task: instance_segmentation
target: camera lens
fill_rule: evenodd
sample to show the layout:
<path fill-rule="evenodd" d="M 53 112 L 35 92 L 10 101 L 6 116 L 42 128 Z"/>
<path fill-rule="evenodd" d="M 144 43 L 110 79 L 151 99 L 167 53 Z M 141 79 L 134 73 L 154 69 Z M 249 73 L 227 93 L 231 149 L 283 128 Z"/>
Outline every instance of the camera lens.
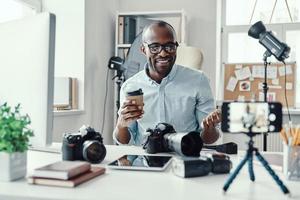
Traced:
<path fill-rule="evenodd" d="M 195 132 L 191 132 L 187 134 L 182 138 L 181 145 L 181 149 L 183 154 L 187 156 L 199 156 L 199 152 L 201 151 L 203 144 L 203 143 L 200 136 L 199 137 L 199 133 Z"/>
<path fill-rule="evenodd" d="M 106 150 L 105 146 L 98 141 L 94 140 L 90 141 L 85 141 L 83 145 L 83 158 L 87 161 L 93 163 L 99 163 L 105 158 L 106 154 Z"/>
<path fill-rule="evenodd" d="M 165 140 L 168 148 L 169 149 L 176 152 L 180 155 L 185 156 L 199 156 L 203 145 L 203 143 L 199 132 L 190 132 L 186 133 L 177 133 L 165 134 L 164 137 Z"/>

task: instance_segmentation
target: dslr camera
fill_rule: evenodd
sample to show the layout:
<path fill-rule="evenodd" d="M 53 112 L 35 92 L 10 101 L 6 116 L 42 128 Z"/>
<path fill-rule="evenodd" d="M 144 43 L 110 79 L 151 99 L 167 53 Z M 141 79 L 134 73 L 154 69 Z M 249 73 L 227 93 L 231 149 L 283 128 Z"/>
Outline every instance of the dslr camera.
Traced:
<path fill-rule="evenodd" d="M 100 133 L 95 131 L 93 128 L 84 126 L 76 133 L 65 133 L 63 137 L 62 152 L 63 160 L 71 160 L 69 161 L 78 160 L 83 160 L 87 161 L 91 163 L 99 163 L 105 158 L 106 154 L 106 149 L 103 143 L 103 139 Z"/>
<path fill-rule="evenodd" d="M 182 156 L 199 156 L 203 145 L 203 143 L 199 132 L 194 131 L 186 133 L 177 133 L 171 124 L 164 123 L 160 123 L 153 129 L 148 129 L 147 132 L 150 132 L 146 142 L 143 147 L 147 153 L 154 154 L 160 152 L 171 152 L 173 151 Z"/>

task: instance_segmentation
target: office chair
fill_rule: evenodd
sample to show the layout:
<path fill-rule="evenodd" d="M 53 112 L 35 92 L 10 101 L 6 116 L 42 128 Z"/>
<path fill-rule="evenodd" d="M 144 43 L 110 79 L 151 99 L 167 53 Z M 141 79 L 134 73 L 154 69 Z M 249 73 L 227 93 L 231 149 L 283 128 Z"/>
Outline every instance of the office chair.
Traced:
<path fill-rule="evenodd" d="M 184 45 L 180 45 L 177 49 L 177 53 L 176 64 L 178 64 L 187 67 L 199 70 L 201 69 L 201 67 L 203 59 L 203 55 L 201 49 L 196 47 L 188 46 Z"/>

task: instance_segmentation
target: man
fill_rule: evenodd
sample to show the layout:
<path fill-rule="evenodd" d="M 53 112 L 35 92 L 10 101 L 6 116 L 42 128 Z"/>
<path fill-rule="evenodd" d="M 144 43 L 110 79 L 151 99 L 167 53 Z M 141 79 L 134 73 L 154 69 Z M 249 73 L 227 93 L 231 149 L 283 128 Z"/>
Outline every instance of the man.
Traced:
<path fill-rule="evenodd" d="M 176 52 L 178 44 L 176 40 L 176 35 L 172 26 L 166 22 L 161 21 L 153 23 L 144 29 L 142 39 L 142 45 L 141 50 L 147 58 L 147 62 L 144 70 L 130 78 L 122 85 L 120 98 L 121 104 L 118 121 L 113 136 L 116 143 L 123 144 L 128 144 L 141 145 L 146 141 L 148 134 L 146 131 L 149 128 L 154 128 L 159 122 L 165 122 L 173 125 L 177 132 L 201 131 L 201 136 L 205 144 L 210 144 L 216 141 L 219 137 L 219 131 L 214 126 L 220 122 L 220 112 L 215 112 L 211 113 L 214 109 L 214 101 L 208 79 L 202 72 L 194 70 L 174 64 L 176 59 Z M 130 90 L 131 86 L 143 89 L 144 95 L 144 106 L 137 105 L 135 101 L 125 99 L 126 91 Z"/>
<path fill-rule="evenodd" d="M 250 106 L 248 103 L 245 108 L 245 113 L 243 113 L 241 120 L 243 124 L 243 127 L 246 128 L 245 132 L 251 131 L 254 125 L 255 127 L 256 123 L 256 113 L 254 112 L 250 112 Z"/>

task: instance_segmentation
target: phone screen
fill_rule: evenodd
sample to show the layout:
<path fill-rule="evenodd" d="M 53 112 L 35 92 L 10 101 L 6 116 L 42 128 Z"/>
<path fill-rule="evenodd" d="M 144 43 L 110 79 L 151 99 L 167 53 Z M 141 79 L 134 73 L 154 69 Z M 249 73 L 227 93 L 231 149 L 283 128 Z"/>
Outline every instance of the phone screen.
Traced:
<path fill-rule="evenodd" d="M 229 103 L 224 103 L 222 107 L 222 129 L 226 132 L 231 132 L 233 133 L 242 132 L 246 133 L 251 132 L 255 133 L 270 132 L 276 132 L 281 130 L 282 117 L 281 104 L 279 103 L 254 102 L 253 102 L 233 102 Z"/>

